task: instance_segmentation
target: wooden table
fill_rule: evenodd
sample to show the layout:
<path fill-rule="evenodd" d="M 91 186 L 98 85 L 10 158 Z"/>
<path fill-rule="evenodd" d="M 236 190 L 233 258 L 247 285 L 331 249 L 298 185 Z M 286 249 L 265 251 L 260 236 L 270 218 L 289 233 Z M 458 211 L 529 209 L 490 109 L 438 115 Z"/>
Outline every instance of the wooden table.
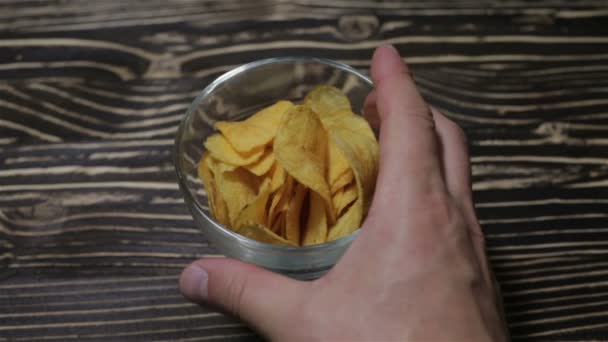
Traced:
<path fill-rule="evenodd" d="M 510 330 L 515 340 L 583 340 L 608 339 L 608 31 L 608 3 L 604 1 L 339 1 L 304 0 L 298 1 L 7 1 L 0 2 L 0 341 L 77 341 L 110 340 L 224 341 L 258 338 L 236 320 L 184 301 L 177 290 L 177 275 L 190 260 L 216 252 L 193 225 L 176 184 L 171 158 L 174 130 L 194 96 L 215 77 L 241 63 L 272 56 L 307 55 L 337 59 L 365 71 L 374 48 L 383 42 L 393 43 L 407 57 L 426 99 L 458 121 L 469 133 L 477 210 L 488 240 L 488 251 L 503 290 Z"/>

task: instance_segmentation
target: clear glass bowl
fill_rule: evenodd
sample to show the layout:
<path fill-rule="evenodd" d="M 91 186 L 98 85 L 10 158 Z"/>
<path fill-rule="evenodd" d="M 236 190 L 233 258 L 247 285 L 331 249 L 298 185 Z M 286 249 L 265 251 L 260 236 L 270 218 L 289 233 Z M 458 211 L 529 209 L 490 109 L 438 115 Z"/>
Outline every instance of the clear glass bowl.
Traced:
<path fill-rule="evenodd" d="M 180 187 L 195 223 L 219 252 L 229 257 L 238 259 L 299 279 L 315 279 L 326 273 L 339 259 L 357 235 L 357 232 L 343 238 L 330 242 L 313 246 L 301 247 L 278 246 L 256 241 L 240 235 L 227 228 L 215 221 L 210 212 L 205 191 L 197 173 L 197 165 L 204 151 L 203 144 L 207 137 L 215 132 L 213 125 L 215 121 L 241 120 L 253 114 L 260 109 L 282 99 L 288 99 L 296 102 L 302 100 L 308 91 L 318 85 L 332 85 L 342 90 L 349 98 L 356 113 L 362 113 L 362 107 L 366 96 L 373 88 L 371 80 L 361 73 L 346 65 L 330 60 L 306 57 L 282 57 L 256 61 L 231 70 L 218 78 L 204 89 L 193 102 L 179 128 L 175 141 L 174 160 Z"/>

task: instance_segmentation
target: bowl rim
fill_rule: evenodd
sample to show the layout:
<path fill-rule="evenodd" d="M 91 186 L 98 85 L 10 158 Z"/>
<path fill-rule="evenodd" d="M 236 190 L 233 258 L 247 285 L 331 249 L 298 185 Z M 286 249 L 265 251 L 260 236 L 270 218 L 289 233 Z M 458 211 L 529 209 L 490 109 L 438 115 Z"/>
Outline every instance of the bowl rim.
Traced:
<path fill-rule="evenodd" d="M 184 172 L 181 167 L 181 139 L 187 123 L 204 98 L 213 92 L 220 85 L 232 78 L 247 71 L 261 67 L 269 64 L 291 62 L 314 62 L 326 65 L 345 71 L 358 77 L 368 84 L 373 87 L 373 82 L 368 76 L 348 65 L 334 60 L 324 58 L 303 56 L 283 56 L 257 60 L 241 65 L 226 72 L 219 76 L 206 86 L 197 96 L 190 105 L 180 123 L 174 139 L 173 154 L 173 162 L 182 196 L 186 197 L 186 204 L 190 203 L 189 207 L 193 207 L 209 222 L 211 227 L 249 247 L 256 249 L 269 249 L 276 252 L 294 252 L 305 254 L 328 248 L 338 248 L 351 243 L 358 235 L 363 226 L 346 236 L 329 242 L 307 246 L 292 246 L 276 245 L 255 240 L 242 235 L 221 224 L 209 215 L 207 215 L 187 184 Z"/>

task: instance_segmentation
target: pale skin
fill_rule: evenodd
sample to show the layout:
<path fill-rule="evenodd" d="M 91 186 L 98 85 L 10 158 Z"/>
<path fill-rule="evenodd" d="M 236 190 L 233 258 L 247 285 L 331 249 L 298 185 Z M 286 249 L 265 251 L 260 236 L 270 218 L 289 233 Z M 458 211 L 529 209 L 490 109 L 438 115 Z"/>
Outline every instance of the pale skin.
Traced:
<path fill-rule="evenodd" d="M 509 339 L 504 320 L 499 293 L 486 257 L 483 234 L 475 214 L 472 198 L 469 161 L 465 134 L 455 123 L 427 104 L 419 93 L 408 69 L 394 48 L 385 46 L 377 49 L 372 59 L 371 74 L 376 88 L 367 98 L 365 111 L 371 122 L 378 121 L 380 126 L 380 166 L 373 202 L 360 234 L 342 258 L 327 275 L 313 282 L 296 281 L 239 261 L 227 259 L 200 259 L 184 270 L 180 280 L 180 288 L 185 297 L 195 302 L 209 304 L 238 316 L 267 338 L 278 341 L 315 340 L 504 341 Z"/>

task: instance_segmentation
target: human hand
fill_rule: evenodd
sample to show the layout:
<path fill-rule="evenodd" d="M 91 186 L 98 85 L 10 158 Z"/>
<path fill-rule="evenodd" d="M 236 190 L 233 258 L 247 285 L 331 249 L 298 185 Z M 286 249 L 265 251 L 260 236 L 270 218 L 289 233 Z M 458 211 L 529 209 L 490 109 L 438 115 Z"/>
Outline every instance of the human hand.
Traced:
<path fill-rule="evenodd" d="M 372 61 L 371 72 L 376 88 L 366 100 L 366 115 L 378 116 L 380 124 L 380 158 L 379 173 L 373 202 L 359 235 L 341 259 L 328 274 L 317 280 L 309 282 L 297 281 L 236 260 L 224 259 L 202 259 L 195 262 L 182 273 L 180 284 L 183 294 L 192 301 L 214 305 L 243 319 L 265 336 L 273 340 L 404 340 L 428 341 L 453 340 L 472 341 L 485 340 L 504 341 L 508 339 L 496 286 L 486 258 L 483 235 L 473 208 L 468 155 L 464 133 L 458 126 L 425 102 L 418 92 L 409 71 L 393 47 L 377 48 Z"/>

